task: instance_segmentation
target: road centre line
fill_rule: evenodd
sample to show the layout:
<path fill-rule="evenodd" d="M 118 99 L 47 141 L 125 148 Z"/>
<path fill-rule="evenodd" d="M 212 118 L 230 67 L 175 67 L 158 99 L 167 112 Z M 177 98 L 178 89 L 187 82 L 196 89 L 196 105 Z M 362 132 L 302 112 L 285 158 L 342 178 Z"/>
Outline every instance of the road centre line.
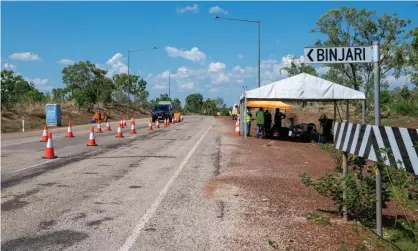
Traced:
<path fill-rule="evenodd" d="M 213 121 L 211 125 L 196 143 L 185 158 L 181 163 L 173 175 L 163 189 L 162 189 L 153 203 L 147 210 L 140 220 L 135 226 L 133 230 L 131 235 L 127 238 L 123 245 L 118 251 L 127 251 L 131 248 L 138 238 L 141 231 L 145 226 L 146 223 L 152 218 L 160 204 L 166 196 L 170 188 L 173 184 L 184 168 L 195 151 L 214 124 L 213 125 Z"/>

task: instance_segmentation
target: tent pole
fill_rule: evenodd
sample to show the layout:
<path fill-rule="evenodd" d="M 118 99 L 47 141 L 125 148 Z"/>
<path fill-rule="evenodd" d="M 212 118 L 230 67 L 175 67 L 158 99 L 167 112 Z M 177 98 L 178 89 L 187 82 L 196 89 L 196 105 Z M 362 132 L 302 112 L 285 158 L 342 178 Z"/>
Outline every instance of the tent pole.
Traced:
<path fill-rule="evenodd" d="M 244 119 L 245 123 L 247 122 L 247 100 L 245 90 L 244 92 Z M 248 133 L 247 130 L 248 128 L 246 124 L 245 124 L 244 128 L 244 138 L 246 138 Z"/>
<path fill-rule="evenodd" d="M 345 152 L 343 154 L 343 175 L 344 179 L 343 198 L 343 217 L 344 221 L 346 221 L 348 220 L 347 211 L 347 207 L 345 203 L 346 203 L 347 195 L 346 188 L 345 179 L 348 169 L 348 154 L 349 153 Z M 346 100 L 346 123 L 349 123 L 349 100 Z"/>

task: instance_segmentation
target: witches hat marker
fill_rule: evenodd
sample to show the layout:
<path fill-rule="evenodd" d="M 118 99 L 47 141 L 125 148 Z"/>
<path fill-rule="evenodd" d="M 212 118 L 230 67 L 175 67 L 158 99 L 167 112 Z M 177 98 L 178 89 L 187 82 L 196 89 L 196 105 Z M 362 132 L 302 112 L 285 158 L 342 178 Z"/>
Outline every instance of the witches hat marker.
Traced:
<path fill-rule="evenodd" d="M 148 130 L 153 130 L 152 126 L 152 122 L 150 119 L 149 123 Z"/>
<path fill-rule="evenodd" d="M 135 124 L 134 120 L 131 125 L 130 134 L 136 134 Z"/>
<path fill-rule="evenodd" d="M 97 128 L 96 132 L 98 133 L 102 133 L 101 127 L 101 123 L 99 121 L 97 124 Z"/>
<path fill-rule="evenodd" d="M 41 158 L 46 159 L 54 159 L 58 157 L 56 155 L 55 157 L 54 150 L 52 140 L 52 134 L 50 131 L 48 135 L 47 145 L 45 150 L 45 154 L 44 157 Z"/>
<path fill-rule="evenodd" d="M 111 131 L 111 129 L 109 121 L 109 119 L 106 123 L 106 131 Z"/>
<path fill-rule="evenodd" d="M 121 129 L 122 125 L 123 124 L 119 124 L 117 129 L 117 133 L 115 137 L 124 137 Z"/>
<path fill-rule="evenodd" d="M 97 146 L 96 141 L 95 143 L 94 128 L 92 125 L 90 132 L 88 141 L 87 146 Z"/>
<path fill-rule="evenodd" d="M 74 137 L 72 130 L 72 124 L 73 123 L 69 122 L 68 129 L 67 128 L 67 133 L 66 137 L 69 138 Z"/>
<path fill-rule="evenodd" d="M 159 119 L 157 119 L 156 122 L 156 128 L 160 128 L 159 123 Z"/>
<path fill-rule="evenodd" d="M 42 137 L 40 141 L 41 142 L 47 142 L 48 140 L 48 129 L 47 125 L 45 125 L 43 131 Z"/>

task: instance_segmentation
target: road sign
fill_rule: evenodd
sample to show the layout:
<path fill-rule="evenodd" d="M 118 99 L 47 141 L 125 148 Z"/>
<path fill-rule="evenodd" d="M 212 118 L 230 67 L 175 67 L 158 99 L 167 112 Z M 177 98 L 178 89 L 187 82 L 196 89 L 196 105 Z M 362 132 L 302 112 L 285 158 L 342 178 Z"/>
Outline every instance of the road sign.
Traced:
<path fill-rule="evenodd" d="M 304 47 L 304 59 L 305 63 L 366 63 L 375 62 L 376 57 L 374 51 L 375 46 L 371 45 L 372 46 L 365 46 L 343 47 Z"/>

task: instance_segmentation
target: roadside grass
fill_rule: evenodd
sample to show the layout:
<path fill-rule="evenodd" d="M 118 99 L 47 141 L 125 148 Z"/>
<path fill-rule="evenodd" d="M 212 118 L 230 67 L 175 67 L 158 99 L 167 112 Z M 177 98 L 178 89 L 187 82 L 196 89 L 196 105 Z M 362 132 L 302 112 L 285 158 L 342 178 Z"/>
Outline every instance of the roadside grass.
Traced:
<path fill-rule="evenodd" d="M 331 222 L 330 217 L 324 214 L 316 212 L 309 212 L 306 216 L 307 220 L 310 222 L 316 223 L 323 226 L 331 225 Z"/>

